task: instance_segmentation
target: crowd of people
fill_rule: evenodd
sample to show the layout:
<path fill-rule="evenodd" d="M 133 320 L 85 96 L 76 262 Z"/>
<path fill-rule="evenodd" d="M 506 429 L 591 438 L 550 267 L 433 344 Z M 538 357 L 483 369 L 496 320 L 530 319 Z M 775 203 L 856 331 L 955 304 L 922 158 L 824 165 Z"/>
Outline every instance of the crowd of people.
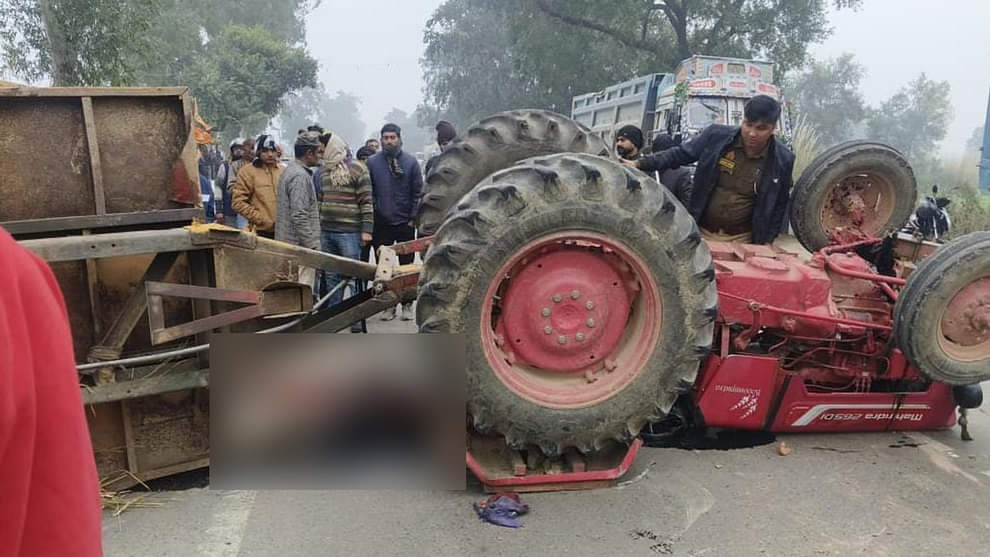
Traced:
<path fill-rule="evenodd" d="M 413 240 L 415 236 L 414 222 L 425 176 L 417 158 L 403 150 L 402 131 L 398 125 L 389 122 L 381 128 L 379 137 L 368 139 L 354 154 L 341 136 L 316 124 L 299 130 L 294 141 L 294 158 L 286 164 L 281 161 L 281 148 L 272 135 L 234 139 L 229 145 L 229 154 L 221 163 L 208 154 L 201 159 L 200 177 L 207 220 L 252 231 L 262 236 L 344 257 L 368 261 L 378 246 Z M 313 269 L 300 269 L 300 281 L 311 285 L 317 298 L 328 296 L 330 305 L 343 299 L 346 277 Z M 441 121 L 436 126 L 438 146 L 443 153 L 457 135 L 450 122 Z M 384 311 L 382 319 L 414 320 L 412 304 Z M 412 263 L 413 255 L 400 255 L 400 264 Z M 364 332 L 363 324 L 355 324 L 351 332 Z M 351 287 L 356 291 L 364 286 L 353 281 Z M 435 156 L 426 165 L 427 172 L 435 161 Z"/>
<path fill-rule="evenodd" d="M 258 235 L 343 257 L 370 261 L 371 253 L 381 246 L 415 239 L 414 223 L 425 178 L 439 155 L 425 164 L 425 173 L 416 157 L 403 150 L 402 129 L 392 122 L 381 127 L 379 137 L 367 140 L 354 154 L 341 136 L 316 124 L 299 130 L 294 142 L 294 159 L 283 165 L 280 145 L 271 134 L 231 141 L 228 157 L 217 165 L 213 182 L 218 193 L 212 196 L 211 178 L 201 175 L 208 220 L 255 231 Z M 642 130 L 630 124 L 615 131 L 615 155 L 626 164 L 655 175 L 658 182 L 666 186 L 694 216 L 705 239 L 770 244 L 783 229 L 790 188 L 793 153 L 773 135 L 780 113 L 779 102 L 762 94 L 747 102 L 742 126 L 711 125 L 690 141 L 679 144 L 666 134 L 658 134 L 647 149 Z M 355 293 L 364 286 L 343 276 L 303 268 L 299 280 L 312 285 L 315 296 L 332 304 L 341 301 L 347 282 Z M 436 140 L 442 154 L 456 137 L 456 129 L 447 121 L 436 124 Z M 382 319 L 414 320 L 411 303 L 384 311 Z M 399 255 L 400 264 L 412 263 L 413 255 Z M 364 332 L 363 323 L 357 323 L 351 331 Z"/>

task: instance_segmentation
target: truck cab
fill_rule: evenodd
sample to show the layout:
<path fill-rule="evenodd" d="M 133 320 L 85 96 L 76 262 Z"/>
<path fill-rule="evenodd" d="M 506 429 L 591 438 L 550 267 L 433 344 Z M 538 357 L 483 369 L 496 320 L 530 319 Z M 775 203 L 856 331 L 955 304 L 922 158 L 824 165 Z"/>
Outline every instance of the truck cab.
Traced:
<path fill-rule="evenodd" d="M 637 125 L 643 131 L 647 146 L 657 134 L 666 133 L 678 141 L 689 139 L 711 124 L 740 125 L 743 118 L 743 108 L 747 100 L 759 94 L 766 94 L 778 100 L 783 100 L 778 87 L 773 84 L 773 63 L 764 61 L 697 55 L 682 61 L 672 73 L 660 73 L 643 76 L 605 88 L 601 91 L 575 96 L 572 101 L 572 118 L 585 125 L 611 145 L 616 131 L 627 123 Z M 786 105 L 782 103 L 782 115 L 778 132 L 785 140 L 791 135 Z"/>

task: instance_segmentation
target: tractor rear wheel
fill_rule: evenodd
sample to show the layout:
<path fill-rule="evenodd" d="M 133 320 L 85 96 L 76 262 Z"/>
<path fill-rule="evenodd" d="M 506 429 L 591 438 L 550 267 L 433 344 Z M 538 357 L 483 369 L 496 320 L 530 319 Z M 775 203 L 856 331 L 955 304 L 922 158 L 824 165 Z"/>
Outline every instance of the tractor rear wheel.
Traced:
<path fill-rule="evenodd" d="M 625 443 L 636 436 L 645 423 L 664 417 L 679 394 L 691 388 L 700 362 L 711 346 L 717 298 L 711 256 L 691 217 L 667 190 L 643 174 L 603 158 L 575 153 L 528 160 L 490 176 L 464 197 L 437 232 L 424 261 L 418 293 L 417 318 L 421 333 L 464 333 L 467 350 L 466 382 L 468 410 L 476 430 L 503 434 L 513 449 L 534 445 L 549 455 L 557 455 L 570 446 L 587 453 L 614 439 Z"/>
<path fill-rule="evenodd" d="M 425 180 L 424 191 L 417 218 L 417 225 L 421 236 L 434 234 L 450 209 L 467 193 L 486 177 L 523 159 L 536 156 L 570 152 L 604 155 L 609 151 L 604 142 L 584 126 L 565 116 L 545 110 L 518 110 L 494 114 L 474 124 L 439 157 Z"/>
<path fill-rule="evenodd" d="M 917 184 L 911 167 L 899 152 L 887 145 L 865 141 L 850 141 L 832 147 L 817 157 L 801 175 L 794 187 L 790 215 L 791 225 L 798 240 L 808 251 L 816 251 L 830 244 L 832 234 L 840 229 L 860 232 L 871 237 L 880 237 L 899 230 L 910 217 L 917 201 Z"/>
<path fill-rule="evenodd" d="M 911 275 L 899 298 L 894 312 L 895 340 L 909 361 L 930 379 L 953 385 L 966 385 L 990 379 L 990 236 L 986 233 L 972 233 L 951 242 L 923 261 Z"/>

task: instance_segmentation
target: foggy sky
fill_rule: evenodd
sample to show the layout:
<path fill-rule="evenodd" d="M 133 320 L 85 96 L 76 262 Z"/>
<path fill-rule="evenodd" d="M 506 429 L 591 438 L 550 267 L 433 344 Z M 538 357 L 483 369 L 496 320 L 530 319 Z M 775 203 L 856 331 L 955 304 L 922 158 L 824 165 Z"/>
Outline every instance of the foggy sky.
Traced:
<path fill-rule="evenodd" d="M 867 102 L 876 106 L 923 71 L 932 79 L 950 81 L 954 118 L 942 149 L 947 155 L 959 152 L 975 127 L 983 124 L 990 90 L 990 46 L 986 30 L 990 22 L 990 0 L 949 0 L 942 2 L 927 0 L 865 0 L 863 8 L 855 12 L 847 10 L 829 14 L 834 33 L 825 43 L 809 47 L 815 58 L 835 57 L 844 52 L 852 52 L 866 70 L 861 89 Z M 308 18 L 307 38 L 311 53 L 321 64 L 319 76 L 331 93 L 341 89 L 354 93 L 362 99 L 362 117 L 367 127 L 366 135 L 374 135 L 383 122 L 383 116 L 395 106 L 410 113 L 422 99 L 422 71 L 418 62 L 423 52 L 422 34 L 425 23 L 442 0 L 364 1 L 324 0 Z"/>

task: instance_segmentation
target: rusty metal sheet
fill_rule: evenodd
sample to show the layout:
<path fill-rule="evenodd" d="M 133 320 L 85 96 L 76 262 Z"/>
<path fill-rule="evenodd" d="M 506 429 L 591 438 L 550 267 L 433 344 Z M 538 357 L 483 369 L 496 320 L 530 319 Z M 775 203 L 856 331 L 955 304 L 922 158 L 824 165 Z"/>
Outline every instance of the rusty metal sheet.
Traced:
<path fill-rule="evenodd" d="M 107 213 L 123 213 L 185 207 L 172 201 L 171 178 L 173 167 L 188 138 L 188 132 L 183 117 L 183 107 L 179 97 L 96 97 L 92 99 L 107 209 Z"/>
<path fill-rule="evenodd" d="M 80 99 L 49 99 L 0 97 L 0 129 L 5 130 L 0 136 L 0 192 L 0 221 L 31 219 L 95 214 L 95 205 L 89 158 Z M 45 136 L 41 135 L 40 130 L 45 130 Z"/>

